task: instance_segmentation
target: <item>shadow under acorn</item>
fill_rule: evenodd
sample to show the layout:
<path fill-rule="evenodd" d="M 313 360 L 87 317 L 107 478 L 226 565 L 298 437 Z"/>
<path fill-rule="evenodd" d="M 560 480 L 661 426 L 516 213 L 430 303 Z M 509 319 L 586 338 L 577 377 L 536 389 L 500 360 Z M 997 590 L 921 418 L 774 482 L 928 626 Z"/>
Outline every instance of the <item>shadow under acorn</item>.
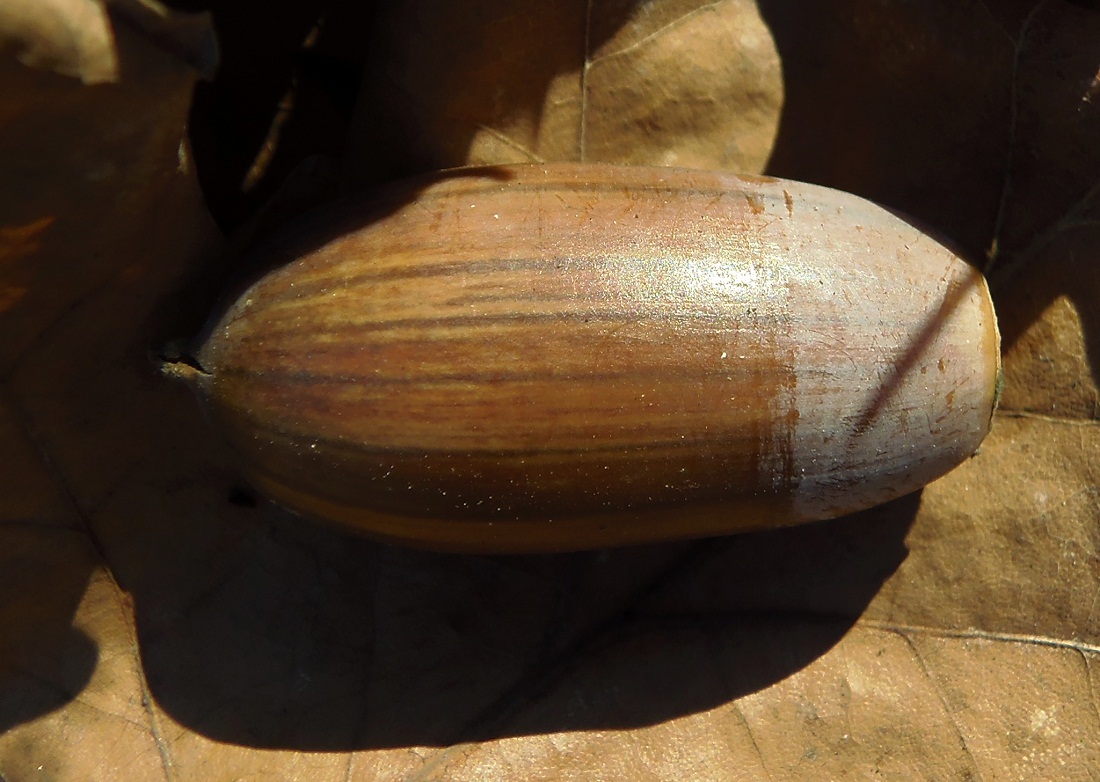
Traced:
<path fill-rule="evenodd" d="M 34 517 L 0 522 L 0 545 L 5 557 L 0 583 L 4 601 L 0 613 L 0 734 L 62 708 L 82 692 L 91 679 L 99 659 L 99 646 L 83 628 L 73 627 L 74 619 L 95 568 L 96 555 L 80 530 Z"/>
<path fill-rule="evenodd" d="M 211 589 L 200 577 L 189 583 L 184 567 L 160 583 L 147 580 L 134 593 L 145 676 L 158 705 L 183 726 L 219 741 L 264 748 L 341 751 L 454 743 L 553 732 L 635 728 L 710 709 L 777 683 L 820 657 L 842 638 L 906 554 L 904 539 L 920 501 L 916 493 L 878 508 L 834 521 L 718 539 L 575 554 L 491 557 L 426 553 L 380 545 L 299 519 L 262 504 L 252 512 L 261 518 L 222 560 L 235 562 L 231 573 Z M 172 608 L 159 595 L 186 595 Z"/>

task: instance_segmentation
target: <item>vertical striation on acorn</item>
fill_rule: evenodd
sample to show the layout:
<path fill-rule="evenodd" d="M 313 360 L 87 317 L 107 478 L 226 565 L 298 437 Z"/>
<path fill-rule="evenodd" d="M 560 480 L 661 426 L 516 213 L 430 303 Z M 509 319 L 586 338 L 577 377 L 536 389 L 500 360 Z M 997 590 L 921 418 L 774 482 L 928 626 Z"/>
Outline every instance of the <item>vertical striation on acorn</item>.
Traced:
<path fill-rule="evenodd" d="M 203 340 L 195 383 L 249 478 L 275 499 L 302 514 L 351 525 L 382 538 L 429 546 L 497 551 L 569 549 L 699 536 L 813 520 L 859 510 L 915 490 L 968 458 L 988 432 L 999 365 L 998 331 L 983 278 L 951 250 L 886 210 L 849 194 L 789 181 L 680 170 L 563 164 L 459 171 L 406 183 L 312 219 L 311 239 L 287 234 L 296 257 L 260 278 L 221 314 Z"/>

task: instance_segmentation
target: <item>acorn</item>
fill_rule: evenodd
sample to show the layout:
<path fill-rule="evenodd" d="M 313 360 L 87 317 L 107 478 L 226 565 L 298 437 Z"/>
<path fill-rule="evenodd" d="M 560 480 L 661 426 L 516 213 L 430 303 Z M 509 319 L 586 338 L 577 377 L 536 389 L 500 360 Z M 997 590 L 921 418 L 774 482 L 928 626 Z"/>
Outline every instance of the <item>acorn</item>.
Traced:
<path fill-rule="evenodd" d="M 320 210 L 279 235 L 256 255 L 266 270 L 216 315 L 189 360 L 169 369 L 190 381 L 251 482 L 276 502 L 306 517 L 347 526 L 383 540 L 429 548 L 491 552 L 561 551 L 709 536 L 837 517 L 911 493 L 957 466 L 975 452 L 990 428 L 1000 377 L 999 334 L 985 278 L 955 252 L 897 214 L 851 194 L 793 181 L 678 169 L 570 164 L 453 169 Z"/>

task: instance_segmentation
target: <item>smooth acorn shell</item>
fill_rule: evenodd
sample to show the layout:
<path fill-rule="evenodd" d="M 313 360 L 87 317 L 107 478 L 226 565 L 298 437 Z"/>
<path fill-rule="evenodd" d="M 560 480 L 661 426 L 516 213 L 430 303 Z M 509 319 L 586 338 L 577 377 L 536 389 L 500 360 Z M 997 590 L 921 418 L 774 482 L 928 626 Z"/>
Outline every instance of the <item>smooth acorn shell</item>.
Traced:
<path fill-rule="evenodd" d="M 284 233 L 260 256 L 270 270 L 221 313 L 197 350 L 193 381 L 250 480 L 276 501 L 308 517 L 349 525 L 382 539 L 428 547 L 496 552 L 567 550 L 721 534 L 839 516 L 909 493 L 949 471 L 976 450 L 989 429 L 999 377 L 999 336 L 984 278 L 952 251 L 895 214 L 850 194 L 791 181 L 672 169 L 563 164 L 457 170 L 400 184 L 370 198 L 334 206 Z"/>

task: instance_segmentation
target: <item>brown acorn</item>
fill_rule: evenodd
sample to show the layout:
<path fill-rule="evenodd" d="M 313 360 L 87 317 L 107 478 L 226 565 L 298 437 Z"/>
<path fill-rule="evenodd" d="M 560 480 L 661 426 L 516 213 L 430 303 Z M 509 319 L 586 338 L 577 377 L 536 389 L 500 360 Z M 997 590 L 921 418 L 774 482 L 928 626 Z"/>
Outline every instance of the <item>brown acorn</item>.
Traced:
<path fill-rule="evenodd" d="M 952 251 L 895 214 L 853 195 L 792 181 L 673 169 L 561 164 L 457 170 L 400 184 L 372 197 L 331 207 L 285 233 L 261 255 L 270 269 L 217 317 L 194 354 L 195 367 L 174 366 L 192 381 L 251 482 L 278 502 L 305 516 L 345 524 L 382 539 L 426 547 L 494 552 L 567 550 L 704 536 L 798 523 L 857 511 L 914 491 L 952 469 L 975 451 L 989 430 L 1000 370 L 998 329 L 984 278 Z"/>

